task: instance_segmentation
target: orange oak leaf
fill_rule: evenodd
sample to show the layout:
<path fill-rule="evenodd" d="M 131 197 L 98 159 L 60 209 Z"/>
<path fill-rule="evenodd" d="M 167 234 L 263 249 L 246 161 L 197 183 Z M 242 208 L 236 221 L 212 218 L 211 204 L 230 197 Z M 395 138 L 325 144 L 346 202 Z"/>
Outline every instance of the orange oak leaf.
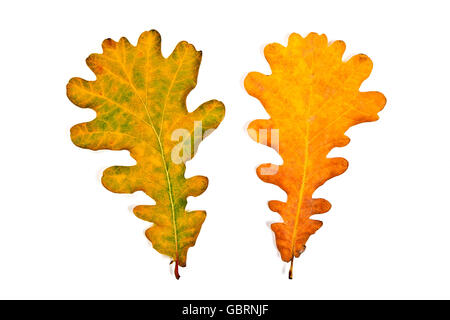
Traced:
<path fill-rule="evenodd" d="M 161 51 L 161 38 L 156 30 L 142 33 L 136 46 L 131 45 L 126 38 L 121 38 L 118 42 L 108 39 L 103 42 L 103 54 L 90 54 L 86 63 L 96 76 L 96 81 L 88 81 L 78 78 L 71 79 L 67 86 L 67 95 L 74 104 L 82 108 L 90 108 L 96 111 L 96 118 L 89 122 L 75 125 L 71 130 L 71 138 L 74 144 L 82 148 L 91 149 L 129 150 L 130 154 L 136 161 L 136 166 L 113 166 L 103 172 L 102 183 L 108 190 L 118 193 L 131 193 L 141 190 L 155 201 L 156 205 L 140 205 L 134 208 L 134 215 L 153 224 L 145 233 L 155 250 L 172 258 L 175 263 L 175 277 L 179 279 L 178 266 L 185 266 L 188 249 L 194 245 L 206 215 L 205 211 L 186 211 L 187 197 L 201 195 L 208 186 L 208 179 L 203 176 L 185 178 L 185 162 L 192 158 L 202 137 L 218 126 L 223 119 L 225 110 L 221 102 L 214 100 L 205 103 L 189 114 L 186 108 L 186 97 L 196 84 L 202 53 L 186 42 L 180 42 L 168 58 L 163 57 Z"/>
<path fill-rule="evenodd" d="M 346 46 L 342 40 L 329 44 L 326 36 L 311 33 L 305 38 L 293 32 L 289 38 L 287 48 L 277 43 L 266 45 L 264 53 L 272 71 L 272 75 L 250 72 L 245 79 L 245 88 L 250 95 L 260 100 L 271 118 L 252 121 L 248 128 L 249 135 L 256 141 L 276 149 L 283 159 L 283 165 L 265 164 L 258 167 L 257 174 L 262 181 L 277 185 L 287 193 L 287 202 L 269 200 L 269 208 L 281 215 L 283 222 L 271 224 L 271 228 L 275 234 L 277 247 L 284 262 L 292 262 L 288 278 L 292 278 L 293 259 L 303 253 L 307 239 L 322 226 L 322 221 L 311 219 L 312 215 L 324 213 L 330 210 L 331 206 L 327 199 L 313 199 L 314 191 L 331 178 L 341 174 L 348 168 L 348 162 L 342 158 L 327 158 L 327 154 L 335 147 L 342 147 L 348 144 L 350 140 L 344 133 L 352 126 L 364 122 L 374 121 L 378 119 L 377 113 L 383 108 L 386 102 L 384 95 L 378 92 L 359 92 L 360 84 L 369 76 L 372 69 L 372 62 L 366 55 L 360 54 L 354 56 L 346 62 L 341 61 Z"/>

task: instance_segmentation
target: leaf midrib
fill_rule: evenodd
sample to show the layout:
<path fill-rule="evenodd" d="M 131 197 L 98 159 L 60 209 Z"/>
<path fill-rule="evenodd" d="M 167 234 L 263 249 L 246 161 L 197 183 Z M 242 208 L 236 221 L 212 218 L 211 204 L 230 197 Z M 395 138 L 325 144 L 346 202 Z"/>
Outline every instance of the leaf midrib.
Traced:
<path fill-rule="evenodd" d="M 310 122 L 311 104 L 312 90 L 313 84 L 312 86 L 312 82 L 309 91 L 308 102 L 306 115 L 305 119 L 306 125 L 305 131 L 304 146 L 305 144 L 304 151 L 304 162 L 302 176 L 302 182 L 298 196 L 298 199 L 296 215 L 291 243 L 291 250 L 292 260 L 295 256 L 295 246 L 297 238 L 297 232 L 299 221 L 301 209 L 303 205 L 303 201 L 304 193 L 306 182 L 307 170 L 309 158 L 309 140 Z M 313 54 L 311 64 L 311 71 L 313 70 L 314 64 L 314 56 Z"/>
<path fill-rule="evenodd" d="M 293 259 L 295 252 L 295 245 L 297 237 L 297 231 L 299 222 L 300 214 L 303 204 L 303 199 L 306 182 L 306 179 L 308 171 L 307 168 L 310 154 L 309 149 L 310 146 L 315 139 L 320 136 L 320 133 L 324 131 L 330 127 L 339 120 L 347 114 L 352 111 L 356 111 L 365 114 L 369 114 L 365 112 L 357 109 L 351 106 L 348 107 L 348 109 L 339 114 L 336 118 L 325 127 L 321 129 L 309 139 L 310 133 L 311 100 L 313 85 L 311 85 L 309 90 L 308 105 L 305 119 L 306 126 L 304 134 L 305 134 L 304 143 L 305 147 L 304 148 L 304 163 L 302 177 L 302 182 L 298 196 L 298 200 L 296 216 L 294 226 L 292 239 L 291 244 L 291 253 Z M 314 55 L 311 64 L 311 71 L 314 66 Z M 322 107 L 314 112 L 319 113 L 324 108 Z"/>
<path fill-rule="evenodd" d="M 172 219 L 174 231 L 175 252 L 176 256 L 175 259 L 178 261 L 179 250 L 178 245 L 178 238 L 177 223 L 174 204 L 173 195 L 172 185 L 170 177 L 168 170 L 167 163 L 165 156 L 164 148 L 159 135 L 156 131 L 153 121 L 149 113 L 147 105 L 148 99 L 148 72 L 144 73 L 146 74 L 145 88 L 146 86 L 146 101 L 144 102 L 130 78 L 123 63 L 119 59 L 115 59 L 120 65 L 126 75 L 129 87 L 132 88 L 136 95 L 139 99 L 144 107 L 148 118 L 150 123 L 143 121 L 151 127 L 157 139 L 158 145 L 160 149 L 160 154 L 164 168 L 167 182 L 168 184 L 168 191 L 171 207 Z M 183 56 L 175 73 L 165 99 L 165 102 L 163 108 L 164 110 L 167 103 L 167 99 L 171 92 L 174 82 L 183 63 L 185 54 L 187 49 L 186 48 Z M 146 53 L 146 69 L 148 62 L 149 49 Z M 161 121 L 161 127 L 163 124 L 163 118 Z"/>

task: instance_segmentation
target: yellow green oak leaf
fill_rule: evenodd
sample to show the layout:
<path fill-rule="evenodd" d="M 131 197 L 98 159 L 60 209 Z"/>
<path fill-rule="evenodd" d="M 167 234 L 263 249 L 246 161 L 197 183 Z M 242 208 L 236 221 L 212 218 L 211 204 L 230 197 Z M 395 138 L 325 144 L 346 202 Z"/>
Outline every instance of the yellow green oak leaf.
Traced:
<path fill-rule="evenodd" d="M 161 51 L 161 38 L 156 30 L 142 33 L 135 47 L 125 37 L 116 42 L 108 38 L 102 43 L 103 53 L 90 55 L 85 62 L 96 75 L 96 81 L 88 81 L 78 78 L 72 78 L 67 85 L 67 95 L 74 104 L 82 108 L 90 108 L 96 111 L 96 118 L 89 122 L 78 124 L 71 128 L 71 138 L 74 144 L 82 148 L 94 150 L 128 150 L 137 163 L 132 166 L 112 166 L 103 171 L 102 184 L 109 190 L 116 193 L 132 193 L 141 190 L 155 201 L 155 205 L 140 205 L 134 208 L 134 213 L 137 217 L 154 224 L 145 232 L 155 250 L 172 258 L 175 263 L 175 277 L 179 279 L 178 266 L 185 267 L 188 248 L 194 246 L 206 215 L 206 211 L 186 211 L 187 197 L 200 195 L 207 189 L 208 179 L 203 176 L 185 177 L 185 162 L 193 157 L 197 149 L 199 132 L 201 137 L 217 127 L 223 119 L 225 111 L 223 103 L 213 100 L 206 102 L 192 112 L 188 112 L 186 106 L 186 97 L 196 85 L 198 72 L 202 53 L 186 42 L 180 42 L 168 58 L 163 57 Z M 185 133 L 182 137 L 173 134 L 179 130 Z M 182 153 L 181 162 L 176 156 Z"/>

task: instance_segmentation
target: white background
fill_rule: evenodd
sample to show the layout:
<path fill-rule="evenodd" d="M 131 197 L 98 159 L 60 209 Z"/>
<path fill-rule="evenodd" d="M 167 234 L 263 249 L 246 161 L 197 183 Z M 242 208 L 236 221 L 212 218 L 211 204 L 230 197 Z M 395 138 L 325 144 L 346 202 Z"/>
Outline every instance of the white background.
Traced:
<path fill-rule="evenodd" d="M 131 298 L 146 299 L 249 298 L 293 299 L 308 298 L 450 298 L 450 213 L 448 207 L 450 172 L 449 168 L 450 66 L 448 2 L 444 1 L 178 1 L 79 1 L 3 1 L 0 6 L 0 105 L 1 172 L 0 180 L 0 298 Z M 187 97 L 188 108 L 192 110 L 204 101 L 215 98 L 223 101 L 227 109 L 223 125 L 200 145 L 198 154 L 188 165 L 187 175 L 205 174 L 211 181 L 208 189 L 201 197 L 189 199 L 189 209 L 205 209 L 208 214 L 195 247 L 189 250 L 187 267 L 180 270 L 182 279 L 175 281 L 169 259 L 154 251 L 143 233 L 150 223 L 137 219 L 131 212 L 132 206 L 152 202 L 144 194 L 120 195 L 109 192 L 99 183 L 102 170 L 112 165 L 134 163 L 127 152 L 95 152 L 74 147 L 68 135 L 72 125 L 94 118 L 94 112 L 75 107 L 65 96 L 65 85 L 72 76 L 95 79 L 83 60 L 92 52 L 101 52 L 102 39 L 126 36 L 134 45 L 141 32 L 156 28 L 162 35 L 163 54 L 167 56 L 181 39 L 192 43 L 204 53 L 197 88 Z M 325 225 L 309 240 L 305 253 L 295 261 L 295 280 L 287 280 L 288 266 L 280 260 L 269 225 L 280 218 L 267 207 L 267 200 L 286 198 L 283 191 L 259 180 L 254 171 L 259 163 L 281 161 L 275 151 L 253 142 L 243 129 L 250 120 L 267 117 L 262 105 L 244 91 L 243 79 L 249 71 L 270 72 L 262 53 L 264 45 L 273 42 L 285 44 L 291 31 L 306 35 L 312 31 L 326 34 L 330 40 L 344 40 L 347 45 L 346 58 L 358 53 L 368 54 L 374 62 L 373 72 L 361 89 L 383 91 L 388 101 L 377 122 L 362 124 L 349 130 L 350 145 L 331 152 L 349 159 L 350 167 L 346 173 L 327 182 L 315 194 L 329 200 L 333 206 L 330 212 L 320 216 Z"/>

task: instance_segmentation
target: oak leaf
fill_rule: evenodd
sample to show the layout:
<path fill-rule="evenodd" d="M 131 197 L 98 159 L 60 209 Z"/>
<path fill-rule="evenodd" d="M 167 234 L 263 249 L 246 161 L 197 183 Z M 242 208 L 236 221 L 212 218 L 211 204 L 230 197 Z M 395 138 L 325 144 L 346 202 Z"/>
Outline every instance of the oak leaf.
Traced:
<path fill-rule="evenodd" d="M 283 159 L 283 165 L 265 164 L 258 167 L 257 174 L 262 181 L 277 185 L 287 193 L 287 202 L 269 201 L 269 208 L 281 215 L 283 222 L 271 224 L 271 228 L 275 234 L 277 247 L 283 261 L 292 263 L 288 277 L 292 278 L 293 259 L 303 253 L 307 239 L 322 226 L 322 222 L 311 218 L 312 215 L 324 213 L 330 210 L 331 206 L 327 199 L 313 199 L 314 191 L 332 177 L 342 174 L 349 166 L 344 158 L 327 158 L 327 154 L 335 147 L 342 147 L 348 144 L 350 140 L 344 133 L 352 126 L 364 122 L 374 121 L 378 119 L 377 113 L 383 108 L 386 102 L 385 97 L 380 92 L 359 92 L 360 84 L 369 76 L 372 69 L 372 62 L 366 55 L 360 54 L 354 56 L 346 62 L 341 61 L 346 46 L 342 40 L 328 44 L 327 36 L 311 33 L 305 38 L 293 32 L 289 38 L 287 48 L 276 43 L 265 46 L 264 54 L 272 70 L 271 76 L 253 72 L 248 74 L 244 82 L 247 93 L 260 100 L 271 118 L 252 121 L 248 128 L 249 135 L 256 141 L 276 149 Z"/>
<path fill-rule="evenodd" d="M 152 30 L 141 35 L 136 46 L 131 45 L 125 37 L 116 42 L 108 38 L 102 43 L 103 53 L 90 55 L 85 62 L 96 75 L 96 81 L 88 81 L 78 78 L 71 79 L 67 86 L 67 95 L 74 104 L 82 108 L 90 108 L 96 111 L 96 118 L 90 122 L 78 124 L 71 128 L 71 138 L 74 144 L 82 148 L 91 149 L 129 150 L 130 154 L 136 161 L 136 166 L 113 166 L 103 171 L 102 184 L 109 190 L 116 193 L 131 193 L 141 190 L 155 201 L 156 205 L 139 205 L 133 209 L 135 216 L 154 224 L 145 232 L 147 237 L 157 251 L 172 258 L 175 263 L 175 276 L 179 279 L 178 266 L 185 266 L 188 248 L 194 246 L 201 227 L 206 215 L 205 211 L 186 212 L 187 196 L 199 196 L 207 187 L 209 180 L 201 175 L 185 179 L 185 162 L 193 157 L 199 142 L 194 133 L 199 128 L 194 125 L 200 123 L 200 136 L 218 127 L 224 116 L 224 105 L 215 99 L 203 104 L 190 114 L 186 107 L 186 97 L 196 85 L 199 66 L 201 61 L 201 52 L 186 42 L 180 42 L 168 58 L 163 57 L 161 51 L 161 39 L 158 31 Z M 188 146 L 187 153 L 180 157 L 182 161 L 174 161 L 172 152 L 179 145 Z M 179 141 L 179 137 L 172 134 L 178 130 L 189 133 Z"/>

